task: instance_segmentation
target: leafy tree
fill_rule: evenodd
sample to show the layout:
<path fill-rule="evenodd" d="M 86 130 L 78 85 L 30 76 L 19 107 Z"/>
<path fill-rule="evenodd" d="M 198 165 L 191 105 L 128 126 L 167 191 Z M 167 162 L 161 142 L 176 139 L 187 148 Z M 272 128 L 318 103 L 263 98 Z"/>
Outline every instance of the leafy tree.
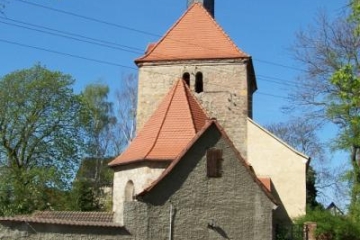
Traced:
<path fill-rule="evenodd" d="M 82 211 L 102 211 L 106 210 L 110 211 L 112 206 L 110 196 L 112 195 L 107 193 L 111 189 L 113 180 L 113 171 L 106 165 L 114 158 L 101 158 L 103 159 L 85 158 L 82 162 L 75 179 L 73 183 L 73 187 L 71 191 L 71 210 Z M 94 170 L 97 166 L 100 161 L 100 170 L 99 168 L 101 182 L 95 183 L 96 178 L 96 174 Z"/>
<path fill-rule="evenodd" d="M 330 105 L 327 110 L 328 115 L 340 128 L 339 135 L 337 141 L 337 147 L 344 149 L 350 149 L 351 153 L 351 157 L 350 155 L 352 170 L 346 175 L 351 184 L 351 194 L 350 213 L 360 221 L 360 141 L 360 79 L 358 73 L 360 65 L 355 66 L 348 64 L 343 67 L 334 73 L 330 81 L 333 85 L 338 87 L 338 94 L 333 94 L 329 95 Z"/>
<path fill-rule="evenodd" d="M 99 211 L 101 208 L 99 200 L 98 193 L 94 187 L 92 182 L 86 179 L 81 179 L 74 182 L 71 200 L 72 198 L 72 210 L 79 211 Z"/>
<path fill-rule="evenodd" d="M 136 128 L 136 124 L 137 90 L 137 83 L 135 75 L 128 75 L 122 77 L 122 86 L 121 90 L 116 91 L 116 110 L 117 124 L 115 130 L 115 137 L 114 141 L 116 155 L 121 153 L 124 147 L 128 145 L 132 140 L 135 136 Z"/>
<path fill-rule="evenodd" d="M 79 119 L 78 114 L 81 110 L 81 104 L 78 97 L 73 93 L 72 86 L 74 80 L 71 76 L 55 71 L 51 71 L 39 65 L 35 65 L 33 68 L 16 71 L 5 76 L 0 79 L 0 101 L 2 105 L 0 109 L 0 195 L 1 206 L 0 214 L 28 213 L 34 210 L 50 208 L 55 203 L 42 201 L 46 199 L 51 199 L 50 195 L 56 190 L 65 190 L 69 188 L 71 180 L 74 175 L 74 171 L 79 162 L 82 143 L 79 132 Z"/>
<path fill-rule="evenodd" d="M 317 226 L 315 234 L 318 238 L 316 239 L 341 240 L 360 240 L 360 229 L 359 225 L 347 216 L 339 215 L 333 215 L 330 211 L 319 209 L 315 209 L 315 210 L 308 212 L 307 215 L 300 218 L 296 220 L 296 224 L 303 226 L 305 222 L 316 222 Z"/>
<path fill-rule="evenodd" d="M 116 122 L 116 118 L 113 116 L 112 103 L 107 101 L 109 90 L 108 86 L 99 84 L 92 84 L 87 86 L 81 94 L 81 99 L 84 106 L 81 118 L 87 145 L 86 150 L 86 154 L 93 159 L 96 163 L 93 169 L 95 173 L 94 179 L 95 187 L 98 188 L 101 181 L 101 176 L 100 172 L 102 167 L 101 160 L 104 156 L 108 155 L 111 143 L 111 131 Z"/>
<path fill-rule="evenodd" d="M 296 91 L 292 96 L 293 106 L 299 109 L 305 110 L 306 117 L 323 121 L 328 121 L 333 123 L 339 127 L 339 133 L 334 144 L 335 148 L 342 149 L 349 152 L 351 165 L 351 170 L 347 176 L 351 186 L 350 197 L 351 195 L 350 214 L 358 216 L 360 221 L 360 177 L 359 162 L 358 158 L 360 145 L 360 123 L 359 119 L 360 107 L 359 61 L 360 44 L 359 19 L 359 0 L 352 0 L 350 4 L 352 12 L 349 14 L 345 13 L 333 21 L 331 21 L 324 15 L 319 15 L 317 25 L 305 31 L 300 31 L 297 36 L 297 41 L 294 47 L 295 56 L 306 68 L 306 72 Z"/>

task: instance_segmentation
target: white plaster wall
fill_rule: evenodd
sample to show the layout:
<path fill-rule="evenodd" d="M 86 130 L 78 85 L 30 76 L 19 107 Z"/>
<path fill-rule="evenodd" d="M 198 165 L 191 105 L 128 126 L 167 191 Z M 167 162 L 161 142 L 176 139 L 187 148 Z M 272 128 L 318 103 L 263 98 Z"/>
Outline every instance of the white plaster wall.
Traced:
<path fill-rule="evenodd" d="M 290 218 L 293 219 L 306 213 L 306 164 L 308 157 L 294 150 L 279 139 L 275 137 L 248 118 L 248 152 L 248 157 L 247 159 L 253 167 L 257 176 L 263 176 L 270 177 Z"/>
<path fill-rule="evenodd" d="M 162 174 L 165 168 L 164 164 L 158 164 L 154 163 L 149 165 L 144 163 L 137 163 L 136 165 L 128 167 L 129 166 L 120 167 L 116 170 L 114 174 L 113 193 L 113 209 L 115 218 L 114 220 L 119 223 L 124 224 L 123 219 L 123 208 L 125 196 L 125 187 L 127 182 L 131 180 L 134 184 L 135 195 L 140 193 Z"/>

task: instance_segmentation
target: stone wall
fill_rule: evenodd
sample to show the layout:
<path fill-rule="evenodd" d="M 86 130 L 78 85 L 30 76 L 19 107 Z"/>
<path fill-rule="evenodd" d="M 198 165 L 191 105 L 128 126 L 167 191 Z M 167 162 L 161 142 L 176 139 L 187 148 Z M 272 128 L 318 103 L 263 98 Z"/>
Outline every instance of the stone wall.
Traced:
<path fill-rule="evenodd" d="M 246 120 L 248 115 L 251 110 L 247 107 L 252 105 L 248 103 L 249 96 L 248 91 L 248 80 L 247 63 L 243 60 L 220 60 L 216 61 L 196 61 L 163 63 L 159 64 L 144 64 L 139 67 L 138 101 L 137 112 L 137 128 L 139 131 L 155 110 L 163 98 L 169 91 L 177 80 L 186 72 L 190 73 L 190 88 L 211 117 L 217 118 L 243 156 L 246 157 Z M 195 93 L 195 74 L 200 71 L 203 75 L 203 93 Z"/>
<path fill-rule="evenodd" d="M 138 202 L 129 202 L 125 204 L 125 210 L 126 216 L 125 225 L 135 238 L 152 240 L 169 239 L 170 234 L 173 239 L 239 239 L 256 240 L 272 239 L 272 213 L 274 205 L 256 183 L 248 171 L 237 158 L 227 142 L 214 127 L 204 134 L 174 168 L 172 172 L 155 186 L 143 199 L 144 203 Z M 221 178 L 209 178 L 206 174 L 206 161 L 205 154 L 207 149 L 214 146 L 223 150 L 223 173 Z"/>
<path fill-rule="evenodd" d="M 46 224 L 33 223 L 15 222 L 3 222 L 0 226 L 0 240 L 12 240 L 16 239 L 39 240 L 99 240 L 97 239 L 112 240 L 118 239 L 127 240 L 134 239 L 125 228 L 119 228 L 93 227 L 71 226 L 62 225 Z"/>
<path fill-rule="evenodd" d="M 168 165 L 170 163 L 159 162 L 155 162 L 151 163 L 147 162 L 140 163 L 136 163 L 123 166 L 114 167 L 113 197 L 113 211 L 115 214 L 115 222 L 123 224 L 123 205 L 125 198 L 125 187 L 128 182 L 132 181 L 134 185 L 134 193 L 135 195 L 141 192 L 160 176 L 163 171 Z"/>

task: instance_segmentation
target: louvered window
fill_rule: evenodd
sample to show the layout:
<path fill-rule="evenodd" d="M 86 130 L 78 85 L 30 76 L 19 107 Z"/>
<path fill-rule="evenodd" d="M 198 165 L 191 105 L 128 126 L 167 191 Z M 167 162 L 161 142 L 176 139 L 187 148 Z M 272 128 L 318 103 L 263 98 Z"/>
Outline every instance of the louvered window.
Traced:
<path fill-rule="evenodd" d="M 222 160 L 223 162 L 222 155 L 222 149 L 212 148 L 207 150 L 207 156 L 206 154 L 207 160 L 207 176 L 210 177 L 221 177 L 222 175 Z"/>
<path fill-rule="evenodd" d="M 187 72 L 186 71 L 183 75 L 182 79 L 185 81 L 188 86 L 190 86 L 190 74 Z"/>
<path fill-rule="evenodd" d="M 203 92 L 203 74 L 201 72 L 197 72 L 195 78 L 195 91 L 196 93 L 200 93 Z"/>

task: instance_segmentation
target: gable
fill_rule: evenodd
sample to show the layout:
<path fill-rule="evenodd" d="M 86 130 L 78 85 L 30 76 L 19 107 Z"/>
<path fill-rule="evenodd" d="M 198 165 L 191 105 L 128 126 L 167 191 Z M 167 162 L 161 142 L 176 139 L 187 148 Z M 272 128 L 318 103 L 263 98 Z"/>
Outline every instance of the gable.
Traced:
<path fill-rule="evenodd" d="M 152 61 L 187 60 L 220 59 L 249 58 L 249 56 L 240 50 L 200 3 L 194 3 L 183 15 L 155 46 L 151 45 L 144 56 L 134 61 L 137 63 Z"/>
<path fill-rule="evenodd" d="M 217 148 L 221 150 L 223 157 L 222 161 L 224 165 L 221 169 L 222 171 L 221 176 L 216 177 L 221 183 L 226 185 L 228 180 L 236 176 L 236 182 L 241 186 L 249 185 L 251 190 L 255 190 L 269 201 L 276 204 L 276 202 L 267 189 L 256 176 L 252 169 L 244 159 L 240 155 L 230 140 L 217 123 L 213 120 L 208 122 L 204 129 L 200 132 L 196 136 L 183 151 L 170 165 L 157 180 L 152 183 L 148 188 L 138 195 L 138 198 L 152 202 L 152 195 L 156 200 L 157 204 L 162 204 L 170 198 L 175 192 L 180 190 L 190 175 L 194 175 L 198 179 L 193 182 L 200 185 L 208 186 L 208 181 L 212 181 L 212 177 L 207 176 L 207 169 L 206 161 L 207 151 L 212 148 Z M 229 187 L 232 191 L 236 191 L 237 186 L 228 182 Z M 190 189 L 196 192 L 196 188 L 192 183 Z M 197 167 L 201 168 L 199 176 L 196 176 L 198 170 Z M 164 188 L 169 188 L 166 195 Z M 246 183 L 240 182 L 246 178 Z M 176 180 L 170 180 L 175 177 Z"/>
<path fill-rule="evenodd" d="M 309 158 L 303 154 L 297 151 L 287 144 L 260 126 L 250 119 L 248 119 L 247 124 L 248 155 L 248 160 L 253 167 L 258 176 L 270 177 L 274 188 L 273 190 L 277 192 L 277 198 L 285 210 L 284 213 L 289 216 L 282 215 L 281 218 L 295 218 L 305 214 L 306 212 L 306 169 Z"/>
<path fill-rule="evenodd" d="M 275 205 L 264 188 L 254 175 L 244 160 L 240 159 L 238 154 L 226 137 L 222 133 L 213 121 L 207 127 L 189 147 L 179 159 L 175 160 L 158 181 L 142 193 L 138 195 L 136 204 L 141 203 L 145 205 L 147 222 L 150 226 L 167 226 L 170 210 L 170 219 L 174 220 L 173 230 L 174 238 L 195 239 L 202 235 L 204 239 L 219 239 L 219 229 L 226 239 L 271 239 L 273 211 Z M 207 162 L 206 153 L 210 148 L 222 150 L 222 175 L 217 177 L 207 177 Z M 149 229 L 151 235 L 158 236 L 159 230 L 156 227 Z"/>

